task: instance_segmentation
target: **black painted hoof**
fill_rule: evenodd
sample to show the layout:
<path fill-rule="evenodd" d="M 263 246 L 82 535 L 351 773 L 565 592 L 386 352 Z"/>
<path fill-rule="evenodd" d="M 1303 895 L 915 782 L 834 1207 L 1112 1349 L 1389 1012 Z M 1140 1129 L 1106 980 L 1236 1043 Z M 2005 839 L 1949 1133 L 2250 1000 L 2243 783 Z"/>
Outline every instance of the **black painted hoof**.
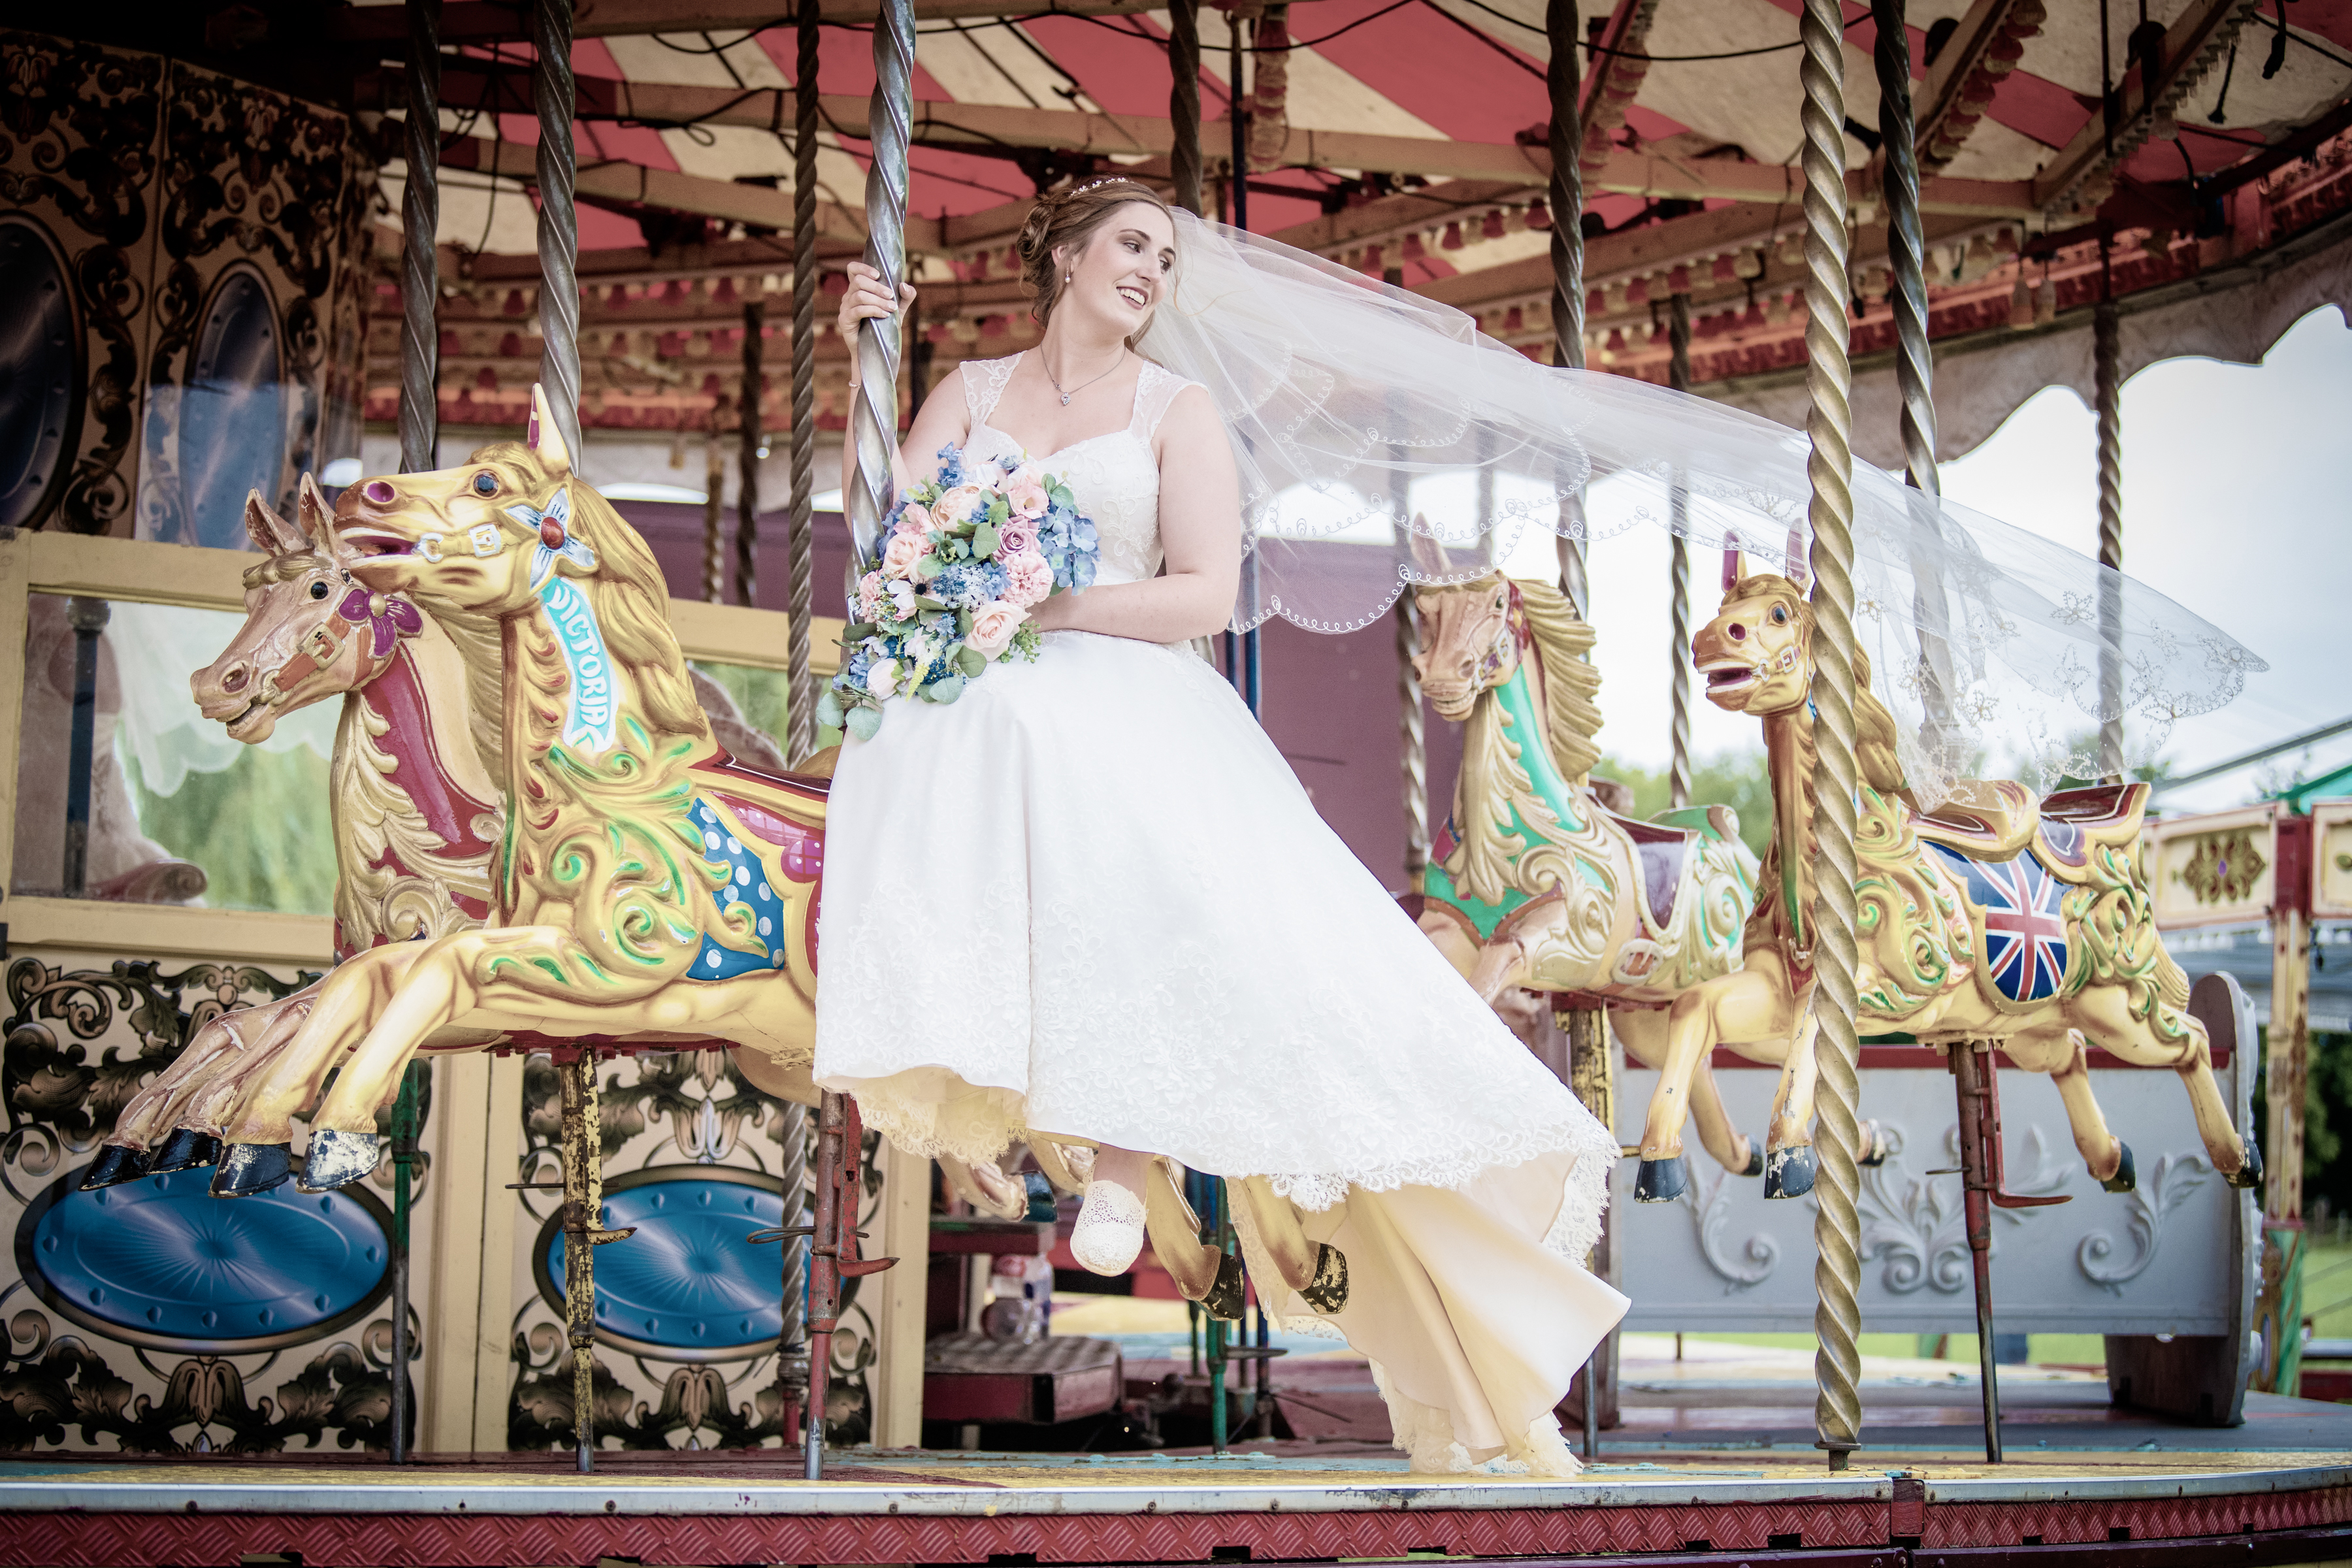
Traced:
<path fill-rule="evenodd" d="M 2231 1186 L 2241 1189 L 2259 1189 L 2263 1186 L 2264 1173 L 2263 1161 L 2259 1143 L 2249 1135 L 2244 1141 L 2245 1160 L 2242 1169 L 2225 1177 Z"/>
<path fill-rule="evenodd" d="M 1349 1294 L 1349 1273 L 1344 1253 L 1328 1244 L 1318 1244 L 1319 1250 L 1316 1276 L 1299 1293 L 1311 1308 L 1324 1314 L 1335 1313 L 1345 1308 Z"/>
<path fill-rule="evenodd" d="M 1876 1168 L 1884 1165 L 1888 1154 L 1888 1142 L 1883 1131 L 1875 1121 L 1867 1121 L 1862 1124 L 1863 1146 L 1857 1156 L 1857 1165 L 1864 1167 Z"/>
<path fill-rule="evenodd" d="M 229 1198 L 255 1195 L 272 1189 L 292 1178 L 295 1169 L 289 1144 L 268 1145 L 230 1143 L 226 1146 L 209 1189 L 213 1196 Z"/>
<path fill-rule="evenodd" d="M 136 1179 L 147 1173 L 145 1152 L 126 1146 L 107 1144 L 101 1146 L 97 1157 L 89 1167 L 79 1187 L 82 1192 L 93 1191 Z"/>
<path fill-rule="evenodd" d="M 1024 1218 L 1030 1223 L 1052 1223 L 1057 1216 L 1056 1195 L 1050 1181 L 1039 1172 L 1023 1173 L 1027 1205 Z"/>
<path fill-rule="evenodd" d="M 173 1131 L 156 1151 L 149 1167 L 149 1173 L 165 1173 L 193 1168 L 215 1165 L 221 1157 L 222 1144 L 220 1139 L 194 1129 L 180 1128 Z"/>
<path fill-rule="evenodd" d="M 381 1147 L 374 1134 L 348 1132 L 330 1129 L 318 1129 L 311 1131 L 298 1189 L 305 1193 L 323 1193 L 365 1177 L 375 1169 L 381 1156 Z"/>
<path fill-rule="evenodd" d="M 2128 1143 L 2118 1140 L 2120 1153 L 2119 1163 L 2114 1174 L 2101 1181 L 2102 1188 L 2106 1192 L 2118 1194 L 2133 1192 L 2137 1187 L 2135 1160 Z"/>
<path fill-rule="evenodd" d="M 1223 1321 L 1238 1322 L 1243 1319 L 1245 1308 L 1245 1291 L 1244 1273 L 1238 1258 L 1226 1254 L 1222 1259 L 1216 1278 L 1201 1306 L 1213 1317 Z"/>
<path fill-rule="evenodd" d="M 1764 1181 L 1764 1196 L 1768 1199 L 1788 1199 L 1800 1197 L 1811 1192 L 1814 1186 L 1818 1165 L 1815 1152 L 1811 1145 L 1800 1145 L 1775 1152 L 1768 1157 Z"/>
<path fill-rule="evenodd" d="M 1765 1161 L 1762 1143 L 1751 1141 L 1749 1157 L 1745 1167 L 1736 1173 L 1743 1177 L 1751 1178 L 1761 1176 L 1765 1169 Z"/>
<path fill-rule="evenodd" d="M 1637 1202 L 1654 1203 L 1672 1201 L 1684 1194 L 1688 1184 L 1686 1159 L 1681 1155 L 1659 1160 L 1643 1159 L 1638 1166 L 1634 1194 Z"/>

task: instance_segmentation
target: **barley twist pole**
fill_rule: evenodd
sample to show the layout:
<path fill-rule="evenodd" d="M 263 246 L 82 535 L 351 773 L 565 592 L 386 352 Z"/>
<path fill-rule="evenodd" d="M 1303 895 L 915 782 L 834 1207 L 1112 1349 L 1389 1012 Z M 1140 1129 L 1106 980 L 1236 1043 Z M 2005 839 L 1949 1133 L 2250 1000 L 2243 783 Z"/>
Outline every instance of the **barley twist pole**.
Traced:
<path fill-rule="evenodd" d="M 816 734 L 810 650 L 813 591 L 813 516 L 814 439 L 815 316 L 819 278 L 816 251 L 818 85 L 821 20 L 819 0 L 800 0 L 796 31 L 794 196 L 790 474 L 791 498 L 787 549 L 788 677 L 787 757 L 796 766 L 814 750 Z"/>
<path fill-rule="evenodd" d="M 1407 890 L 1423 891 L 1431 847 L 1430 807 L 1423 696 L 1414 661 L 1422 652 L 1422 635 L 1417 603 L 1409 586 L 1397 601 L 1395 639 L 1399 675 L 1401 765 L 1406 830 L 1404 864 Z"/>
<path fill-rule="evenodd" d="M 1813 1007 L 1818 1025 L 1817 1332 L 1817 1442 L 1838 1470 L 1860 1442 L 1859 1369 L 1858 1083 L 1854 712 L 1852 465 L 1842 40 L 1843 20 L 1838 0 L 1806 0 L 1801 21 L 1808 367 L 1812 601 L 1815 618 L 1813 697 L 1818 759 L 1813 786 L 1817 876 Z"/>
<path fill-rule="evenodd" d="M 1874 59 L 1880 96 L 1879 116 L 1891 277 L 1890 303 L 1896 329 L 1900 424 L 1908 485 L 1916 492 L 1915 506 L 1931 536 L 1941 534 L 1933 374 L 1920 205 L 1920 184 L 1905 0 L 1872 0 L 1876 38 Z M 1924 721 L 1922 738 L 1939 768 L 1949 764 L 1948 747 L 1957 735 L 1948 605 L 1939 560 L 1915 559 L 1915 615 L 1919 627 Z"/>
<path fill-rule="evenodd" d="M 1669 806 L 1678 811 L 1690 804 L 1692 792 L 1690 746 L 1691 729 L 1690 565 L 1687 538 L 1687 492 L 1684 475 L 1676 473 L 1670 499 L 1671 731 L 1668 778 Z M 1689 293 L 1677 291 L 1671 296 L 1668 321 L 1670 354 L 1669 387 L 1687 393 L 1691 385 L 1690 340 L 1692 328 Z"/>
<path fill-rule="evenodd" d="M 1202 213 L 1200 90 L 1200 50 L 1197 27 L 1197 0 L 1171 0 L 1169 57 L 1171 78 L 1170 117 L 1174 130 L 1171 164 L 1176 205 L 1196 215 Z"/>
<path fill-rule="evenodd" d="M 534 109 L 541 131 L 535 168 L 540 198 L 536 237 L 541 271 L 538 310 L 543 348 L 539 379 L 576 473 L 585 466 L 579 421 L 582 384 L 578 341 L 580 305 L 577 278 L 576 154 L 573 132 L 575 88 L 572 61 L 573 11 L 572 0 L 532 0 L 530 31 L 535 52 L 532 79 Z"/>
<path fill-rule="evenodd" d="M 1549 148 L 1552 164 L 1549 193 L 1556 365 L 1580 370 L 1586 366 L 1583 336 L 1585 313 L 1584 245 L 1580 224 L 1584 198 L 1581 163 L 1582 130 L 1579 110 L 1580 28 L 1576 0 L 1548 0 L 1546 26 L 1550 53 L 1546 77 L 1550 101 Z M 1583 499 L 1580 491 L 1561 503 L 1570 531 L 1560 536 L 1557 549 L 1563 589 L 1580 616 L 1589 616 L 1590 604 L 1587 550 L 1582 535 Z"/>
<path fill-rule="evenodd" d="M 402 350 L 399 430 L 402 472 L 428 471 L 436 466 L 437 423 L 438 286 L 436 238 L 439 211 L 438 174 L 441 64 L 438 37 L 440 0 L 408 0 L 409 48 L 405 72 L 406 93 L 405 149 L 407 175 L 403 195 Z"/>
<path fill-rule="evenodd" d="M 2101 237 L 2102 290 L 2094 313 L 2094 368 L 2099 500 L 2099 562 L 2112 571 L 2101 573 L 2099 601 L 2101 643 L 2099 669 L 2101 714 L 2099 769 L 2105 783 L 2121 783 L 2123 768 L 2120 570 L 2122 563 L 2122 521 L 2120 426 L 2120 354 L 2119 322 L 2108 274 L 2108 246 Z"/>
<path fill-rule="evenodd" d="M 869 107 L 870 161 L 866 191 L 866 243 L 865 259 L 878 274 L 881 288 L 893 299 L 901 291 L 905 272 L 904 223 L 907 213 L 914 31 L 911 0 L 885 0 L 872 37 L 877 79 Z M 851 419 L 856 472 L 845 500 L 848 526 L 861 556 L 867 558 L 894 500 L 893 461 L 898 428 L 898 384 L 901 345 L 898 317 L 864 321 L 856 347 L 858 384 Z"/>

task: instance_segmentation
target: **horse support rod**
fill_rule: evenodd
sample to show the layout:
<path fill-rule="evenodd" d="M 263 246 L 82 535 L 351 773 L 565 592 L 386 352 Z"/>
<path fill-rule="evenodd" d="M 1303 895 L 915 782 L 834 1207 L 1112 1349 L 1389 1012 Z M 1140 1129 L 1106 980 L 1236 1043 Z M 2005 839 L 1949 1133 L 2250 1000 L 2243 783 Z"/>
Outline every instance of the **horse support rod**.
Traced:
<path fill-rule="evenodd" d="M 1994 1322 L 1990 1268 L 1990 1217 L 1994 1181 L 1986 1139 L 1991 1124 L 1984 1078 L 1995 1070 L 1988 1049 L 1980 1064 L 1975 1042 L 1960 1041 L 1948 1047 L 1948 1062 L 1956 1082 L 1966 1229 L 1972 1262 L 1985 1445 L 1988 1464 L 2002 1463 L 1998 1385 L 1993 1339 Z"/>
<path fill-rule="evenodd" d="M 847 1102 L 842 1095 L 824 1092 L 819 1115 L 814 1224 L 808 1269 L 808 1323 L 810 1359 L 804 1423 L 805 1479 L 822 1479 L 832 1338 L 840 1312 L 839 1257 L 845 1226 L 843 1202 L 847 1157 Z"/>

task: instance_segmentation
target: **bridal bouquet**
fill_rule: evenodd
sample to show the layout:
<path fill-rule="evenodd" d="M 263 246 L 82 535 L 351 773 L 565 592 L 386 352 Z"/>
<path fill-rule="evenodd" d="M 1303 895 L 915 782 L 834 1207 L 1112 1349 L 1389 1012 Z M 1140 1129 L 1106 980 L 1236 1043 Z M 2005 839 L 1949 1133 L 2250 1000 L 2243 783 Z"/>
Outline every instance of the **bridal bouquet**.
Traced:
<path fill-rule="evenodd" d="M 952 447 L 940 450 L 939 475 L 904 493 L 856 588 L 852 618 L 842 634 L 842 666 L 817 705 L 818 722 L 840 727 L 863 741 L 878 731 L 885 701 L 909 695 L 932 702 L 951 702 L 994 661 L 1035 658 L 1041 640 L 1027 611 L 1055 593 L 1091 585 L 1097 572 L 1097 537 L 1094 523 L 1078 512 L 1067 485 L 1029 462 L 981 461 L 967 474 L 962 452 Z"/>

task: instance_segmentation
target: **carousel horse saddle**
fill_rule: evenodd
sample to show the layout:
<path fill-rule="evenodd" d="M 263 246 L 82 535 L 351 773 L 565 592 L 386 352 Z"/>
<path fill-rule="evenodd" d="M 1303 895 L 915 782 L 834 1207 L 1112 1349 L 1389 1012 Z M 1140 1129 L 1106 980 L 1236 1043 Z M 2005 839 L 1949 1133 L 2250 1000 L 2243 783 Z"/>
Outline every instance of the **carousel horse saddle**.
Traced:
<path fill-rule="evenodd" d="M 2042 814 L 2031 795 L 2014 781 L 1955 780 L 1949 795 L 1930 810 L 1914 814 L 1910 826 L 1920 839 L 1980 863 L 2003 863 L 2034 842 Z"/>
<path fill-rule="evenodd" d="M 1647 822 L 1603 809 L 1602 815 L 1631 841 L 1641 873 L 1644 902 L 1654 925 L 1663 931 L 1671 925 L 1676 897 L 1700 832 L 1696 828 Z"/>
<path fill-rule="evenodd" d="M 2087 786 L 2053 794 L 2041 801 L 2038 854 L 2057 878 L 2073 884 L 2080 882 L 2094 848 L 2127 846 L 2139 837 L 2150 786 L 2142 781 L 2121 784 Z"/>

